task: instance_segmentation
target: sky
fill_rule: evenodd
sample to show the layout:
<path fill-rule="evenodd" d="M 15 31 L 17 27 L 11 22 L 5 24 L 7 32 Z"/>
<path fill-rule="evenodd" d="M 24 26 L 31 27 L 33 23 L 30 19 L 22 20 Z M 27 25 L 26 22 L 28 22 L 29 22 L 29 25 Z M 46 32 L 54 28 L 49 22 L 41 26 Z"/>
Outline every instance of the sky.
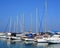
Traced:
<path fill-rule="evenodd" d="M 38 33 L 40 31 L 44 31 L 44 26 L 45 24 L 44 19 L 46 19 L 46 27 L 45 27 L 47 31 L 60 31 L 60 0 L 47 0 L 47 9 L 46 16 L 44 15 L 45 11 L 45 7 L 44 9 L 45 4 L 45 0 L 0 0 L 0 32 L 9 32 L 9 27 L 11 29 L 11 33 L 12 32 L 16 31 L 16 27 L 17 28 L 17 32 L 20 32 L 21 30 L 21 26 L 22 22 L 21 19 L 22 21 L 21 17 L 22 17 L 24 13 L 24 30 L 25 32 L 30 31 L 31 25 L 31 13 L 32 15 L 32 31 L 35 32 L 36 30 L 36 7 L 37 9 L 37 16 L 38 22 L 37 20 L 38 27 L 37 25 L 38 29 Z M 17 24 L 17 15 L 18 17 L 18 25 L 14 26 L 14 23 Z M 11 19 L 11 27 L 10 24 L 10 17 Z"/>

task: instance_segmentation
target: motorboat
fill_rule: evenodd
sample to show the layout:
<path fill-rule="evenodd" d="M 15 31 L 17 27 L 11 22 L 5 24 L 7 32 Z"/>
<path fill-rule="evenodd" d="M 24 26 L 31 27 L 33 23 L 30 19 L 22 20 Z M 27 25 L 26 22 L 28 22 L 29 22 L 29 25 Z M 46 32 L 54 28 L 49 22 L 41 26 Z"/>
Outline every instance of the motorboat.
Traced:
<path fill-rule="evenodd" d="M 8 33 L 6 38 L 12 40 L 17 40 L 21 41 L 21 37 L 20 36 L 16 36 L 16 33 Z"/>
<path fill-rule="evenodd" d="M 54 35 L 46 40 L 48 40 L 48 43 L 53 43 L 51 44 L 60 43 L 60 35 Z"/>
<path fill-rule="evenodd" d="M 21 37 L 16 37 L 12 36 L 11 39 L 12 40 L 14 40 L 21 41 Z"/>
<path fill-rule="evenodd" d="M 41 36 L 40 37 L 38 36 L 36 37 L 35 38 L 35 42 L 42 43 L 47 43 L 47 38 L 45 38 Z"/>
<path fill-rule="evenodd" d="M 4 33 L 0 32 L 0 38 L 6 38 L 6 33 Z"/>
<path fill-rule="evenodd" d="M 37 35 L 34 40 L 35 42 L 42 43 L 48 43 L 47 40 L 50 36 L 51 35 L 45 34 L 43 35 Z"/>
<path fill-rule="evenodd" d="M 34 43 L 34 39 L 32 38 L 25 38 L 25 43 L 28 44 L 33 44 Z"/>

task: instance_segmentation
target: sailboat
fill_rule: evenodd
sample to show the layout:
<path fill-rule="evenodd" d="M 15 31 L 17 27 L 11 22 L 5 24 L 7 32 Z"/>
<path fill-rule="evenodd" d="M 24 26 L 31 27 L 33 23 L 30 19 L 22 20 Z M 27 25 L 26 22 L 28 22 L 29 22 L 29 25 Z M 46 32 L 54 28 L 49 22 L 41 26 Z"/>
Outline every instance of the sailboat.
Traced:
<path fill-rule="evenodd" d="M 6 38 L 6 33 L 0 32 L 0 38 Z"/>
<path fill-rule="evenodd" d="M 11 16 L 10 19 L 9 31 L 10 32 L 6 33 L 6 39 L 9 39 L 10 41 L 11 37 Z"/>
<path fill-rule="evenodd" d="M 48 34 L 44 34 L 42 35 L 38 33 L 36 37 L 35 36 L 35 41 L 39 43 L 47 43 L 47 38 L 49 37 Z M 45 15 L 44 15 L 46 18 L 46 12 L 47 4 L 47 0 L 45 0 Z M 37 8 L 36 11 L 36 32 L 38 32 L 37 29 Z M 45 28 L 44 32 L 46 32 L 46 19 L 45 22 L 45 27 L 43 28 Z M 45 38 L 45 36 L 46 36 L 46 37 Z"/>
<path fill-rule="evenodd" d="M 26 33 L 26 37 L 24 39 L 26 44 L 32 44 L 34 42 L 34 38 L 32 38 L 32 34 L 33 36 L 32 31 L 32 14 L 30 14 L 31 18 L 31 22 L 30 31 L 27 35 Z"/>
<path fill-rule="evenodd" d="M 11 17 L 10 20 L 10 24 L 9 31 L 6 35 L 6 39 L 12 40 L 16 40 L 20 41 L 21 40 L 19 36 L 18 38 L 16 35 L 16 33 L 11 33 Z M 18 17 L 17 16 L 17 21 L 18 21 Z M 18 23 L 18 22 L 17 22 L 17 23 Z"/>
<path fill-rule="evenodd" d="M 48 41 L 42 36 L 44 35 L 39 34 L 38 32 L 37 21 L 37 7 L 36 9 L 36 33 L 38 33 L 37 35 L 38 36 L 36 36 L 34 41 L 40 43 L 46 43 Z"/>
<path fill-rule="evenodd" d="M 13 33 L 12 33 L 11 37 L 12 35 L 11 40 L 21 41 L 20 33 Z M 18 26 L 18 15 L 17 17 L 17 21 L 16 24 L 17 22 L 16 28 L 16 32 L 17 32 Z M 14 28 L 15 28 L 15 22 L 14 24 Z"/>
<path fill-rule="evenodd" d="M 21 19 L 20 30 L 21 34 L 22 32 L 21 36 L 21 40 L 23 40 L 24 41 L 26 37 L 27 39 L 27 36 L 25 36 L 24 29 L 24 12 L 23 15 L 22 14 Z"/>
<path fill-rule="evenodd" d="M 51 37 L 47 39 L 49 44 L 60 44 L 60 35 L 58 34 L 56 34 Z"/>

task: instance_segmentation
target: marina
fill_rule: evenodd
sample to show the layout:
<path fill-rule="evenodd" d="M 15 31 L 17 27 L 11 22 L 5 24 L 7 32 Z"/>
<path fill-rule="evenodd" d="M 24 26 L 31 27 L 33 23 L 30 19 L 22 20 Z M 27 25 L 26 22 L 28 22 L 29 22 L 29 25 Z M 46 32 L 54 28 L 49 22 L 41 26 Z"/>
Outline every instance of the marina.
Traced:
<path fill-rule="evenodd" d="M 60 25 L 59 21 L 60 23 L 59 18 L 60 20 L 59 15 L 60 14 L 57 10 L 59 9 L 60 11 L 59 5 L 60 3 L 59 1 L 59 4 L 58 4 L 58 2 L 56 6 L 56 1 L 57 3 L 58 1 L 44 0 L 32 0 L 34 1 L 30 0 L 32 1 L 28 0 L 14 0 L 16 1 L 10 0 L 12 1 L 8 0 L 10 1 L 1 1 L 0 4 L 1 8 L 0 9 L 1 10 L 0 13 L 0 48 L 60 48 Z M 55 8 L 59 8 L 57 9 Z M 57 16 L 59 17 L 56 17 Z"/>
<path fill-rule="evenodd" d="M 0 37 L 1 38 L 5 39 L 5 40 L 10 40 L 10 41 L 22 41 L 28 44 L 33 44 L 35 41 L 36 43 L 60 44 L 60 34 L 57 33 L 57 34 L 53 34 L 52 36 L 50 34 L 48 34 L 48 32 L 47 33 L 45 33 L 42 35 L 42 33 L 38 33 L 38 35 L 37 34 L 33 34 L 34 33 L 24 34 L 24 36 L 20 34 L 20 36 L 13 36 L 16 35 L 17 33 L 14 34 L 13 33 L 8 33 L 8 37 L 7 34 L 5 33 L 6 35 L 5 35 L 5 38 L 4 35 L 3 35 L 4 33 L 0 33 L 1 35 L 0 36 L 3 36 L 3 37 Z M 23 33 L 22 34 L 23 34 Z M 13 34 L 13 35 L 12 34 Z"/>

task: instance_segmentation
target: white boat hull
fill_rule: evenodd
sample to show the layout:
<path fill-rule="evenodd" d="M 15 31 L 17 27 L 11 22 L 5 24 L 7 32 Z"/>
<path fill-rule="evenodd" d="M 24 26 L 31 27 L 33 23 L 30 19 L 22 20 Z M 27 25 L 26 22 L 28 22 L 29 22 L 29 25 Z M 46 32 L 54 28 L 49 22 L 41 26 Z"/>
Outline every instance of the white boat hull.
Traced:
<path fill-rule="evenodd" d="M 34 43 L 34 39 L 30 38 L 25 38 L 25 43 L 28 44 L 33 44 Z"/>
<path fill-rule="evenodd" d="M 12 40 L 16 40 L 21 41 L 21 38 L 19 37 L 9 37 L 11 36 L 5 38 Z"/>
<path fill-rule="evenodd" d="M 21 38 L 19 37 L 10 37 L 14 40 L 21 40 Z"/>
<path fill-rule="evenodd" d="M 9 36 L 7 37 L 6 35 L 6 39 L 11 39 L 11 37 Z"/>
<path fill-rule="evenodd" d="M 48 41 L 48 43 L 55 44 L 59 44 L 60 42 L 60 35 L 55 35 L 47 39 Z"/>
<path fill-rule="evenodd" d="M 0 38 L 6 38 L 6 36 L 0 36 Z"/>
<path fill-rule="evenodd" d="M 47 43 L 47 40 L 43 39 L 37 39 L 37 42 L 40 43 Z"/>
<path fill-rule="evenodd" d="M 48 43 L 53 44 L 60 44 L 60 41 L 55 40 L 51 40 L 49 41 L 48 42 Z"/>
<path fill-rule="evenodd" d="M 34 39 L 30 38 L 25 38 L 25 41 L 34 41 Z"/>
<path fill-rule="evenodd" d="M 48 43 L 53 43 L 51 44 L 60 43 L 60 39 L 56 38 L 50 38 L 49 40 L 48 38 Z"/>

